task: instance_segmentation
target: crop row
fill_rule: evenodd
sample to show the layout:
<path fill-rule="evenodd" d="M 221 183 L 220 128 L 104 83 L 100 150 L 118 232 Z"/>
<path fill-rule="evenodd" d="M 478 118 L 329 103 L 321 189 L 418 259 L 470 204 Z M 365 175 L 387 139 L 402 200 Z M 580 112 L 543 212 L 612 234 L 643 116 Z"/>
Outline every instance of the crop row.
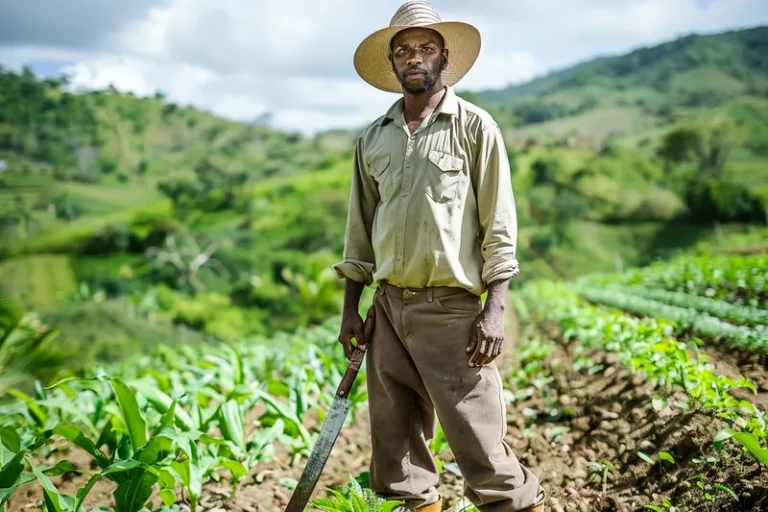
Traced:
<path fill-rule="evenodd" d="M 309 455 L 317 435 L 305 427 L 308 412 L 322 421 L 346 366 L 342 351 L 333 343 L 333 323 L 323 327 L 275 337 L 268 340 L 250 340 L 237 345 L 183 345 L 173 349 L 160 345 L 152 356 L 105 368 L 89 368 L 85 378 L 65 377 L 47 387 L 37 385 L 32 395 L 16 390 L 8 391 L 16 399 L 0 408 L 0 507 L 7 502 L 17 488 L 37 481 L 43 490 L 47 511 L 76 512 L 97 480 L 108 479 L 118 485 L 113 494 L 117 511 L 139 512 L 155 492 L 168 507 L 185 495 L 192 512 L 197 508 L 204 483 L 228 473 L 233 495 L 254 464 L 273 458 L 276 442 L 285 446 L 294 461 Z M 55 452 L 63 440 L 89 454 L 97 471 L 78 469 L 65 459 L 49 469 L 34 462 Z M 49 478 L 73 471 L 88 476 L 75 496 L 61 494 Z M 354 404 L 347 421 L 351 423 L 358 407 L 367 401 L 367 395 L 358 388 L 364 379 L 362 372 L 348 397 Z"/>
<path fill-rule="evenodd" d="M 659 288 L 672 291 L 678 291 L 763 308 L 768 302 L 768 253 L 759 255 L 711 257 L 712 256 L 686 256 L 667 261 L 658 262 L 645 267 L 634 269 L 615 275 L 598 275 L 585 278 L 586 282 L 595 286 L 606 285 L 636 285 L 648 288 Z"/>
<path fill-rule="evenodd" d="M 753 327 L 732 324 L 715 317 L 691 308 L 674 306 L 659 301 L 628 294 L 624 290 L 608 288 L 584 287 L 578 292 L 587 300 L 638 314 L 667 319 L 677 323 L 677 332 L 690 331 L 702 336 L 726 340 L 728 344 L 737 347 L 758 350 L 768 350 L 768 326 L 760 325 Z"/>
<path fill-rule="evenodd" d="M 727 439 L 736 440 L 764 464 L 768 465 L 768 449 L 764 446 L 768 433 L 766 413 L 747 400 L 739 400 L 728 392 L 734 388 L 743 387 L 756 392 L 755 384 L 747 379 L 734 379 L 716 374 L 706 355 L 698 355 L 684 343 L 669 335 L 674 331 L 674 324 L 664 319 L 632 317 L 619 310 L 593 305 L 580 297 L 575 289 L 564 284 L 550 283 L 530 283 L 520 295 L 533 313 L 536 322 L 556 322 L 561 326 L 563 339 L 577 339 L 583 348 L 594 348 L 615 352 L 622 363 L 654 384 L 655 394 L 653 402 L 657 410 L 668 406 L 687 411 L 695 410 L 708 413 L 726 421 L 729 425 L 714 438 L 719 446 Z M 682 391 L 685 398 L 676 398 L 677 391 Z"/>
<path fill-rule="evenodd" d="M 678 292 L 655 288 L 648 288 L 640 286 L 629 286 L 613 285 L 607 288 L 626 294 L 656 301 L 666 304 L 683 308 L 696 310 L 735 324 L 750 326 L 768 325 L 768 310 L 760 308 L 727 302 L 682 292 Z"/>

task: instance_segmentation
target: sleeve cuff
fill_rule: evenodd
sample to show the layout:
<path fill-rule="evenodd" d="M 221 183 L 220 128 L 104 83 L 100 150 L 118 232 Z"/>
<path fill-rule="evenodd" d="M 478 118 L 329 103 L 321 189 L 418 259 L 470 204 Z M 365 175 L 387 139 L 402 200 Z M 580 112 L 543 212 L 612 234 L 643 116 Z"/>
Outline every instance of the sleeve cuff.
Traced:
<path fill-rule="evenodd" d="M 355 261 L 344 261 L 333 265 L 333 268 L 336 273 L 337 277 L 341 279 L 346 278 L 362 283 L 369 286 L 373 281 L 373 271 L 374 265 L 370 263 Z"/>
<path fill-rule="evenodd" d="M 520 272 L 519 261 L 515 258 L 507 258 L 507 259 L 495 261 L 489 261 L 484 265 L 482 273 L 482 279 L 486 284 L 498 280 L 503 280 L 516 278 Z"/>

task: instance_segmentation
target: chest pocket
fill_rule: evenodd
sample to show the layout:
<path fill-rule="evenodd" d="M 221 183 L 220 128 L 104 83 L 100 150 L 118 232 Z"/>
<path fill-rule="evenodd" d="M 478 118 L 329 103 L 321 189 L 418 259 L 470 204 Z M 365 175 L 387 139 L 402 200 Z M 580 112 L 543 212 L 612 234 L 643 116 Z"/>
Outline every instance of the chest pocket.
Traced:
<path fill-rule="evenodd" d="M 392 170 L 390 168 L 391 155 L 387 153 L 374 157 L 369 164 L 369 172 L 376 182 L 378 187 L 379 194 L 382 202 L 389 200 L 395 192 L 396 185 Z"/>
<path fill-rule="evenodd" d="M 458 156 L 438 150 L 430 150 L 428 157 L 430 162 L 425 191 L 428 196 L 436 202 L 441 203 L 451 202 L 457 197 L 457 193 L 462 174 L 463 164 L 463 159 Z"/>

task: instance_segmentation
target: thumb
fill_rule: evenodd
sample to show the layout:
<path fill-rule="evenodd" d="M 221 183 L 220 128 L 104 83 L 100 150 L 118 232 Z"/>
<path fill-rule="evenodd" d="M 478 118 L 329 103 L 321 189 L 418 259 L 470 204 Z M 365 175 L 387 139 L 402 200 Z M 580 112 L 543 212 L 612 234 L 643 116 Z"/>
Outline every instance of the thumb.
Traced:
<path fill-rule="evenodd" d="M 472 328 L 471 332 L 470 343 L 468 347 L 467 348 L 467 353 L 473 352 L 476 348 L 478 343 L 478 337 L 477 324 L 475 323 Z"/>
<path fill-rule="evenodd" d="M 363 345 L 366 343 L 366 339 L 364 336 L 363 328 L 362 324 L 358 324 L 353 327 L 353 335 L 356 339 L 357 345 Z"/>

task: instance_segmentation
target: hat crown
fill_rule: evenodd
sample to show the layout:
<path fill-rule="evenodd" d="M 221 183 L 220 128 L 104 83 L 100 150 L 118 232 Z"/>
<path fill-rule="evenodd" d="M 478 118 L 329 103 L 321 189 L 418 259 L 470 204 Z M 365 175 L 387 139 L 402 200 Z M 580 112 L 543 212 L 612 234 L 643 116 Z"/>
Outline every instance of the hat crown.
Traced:
<path fill-rule="evenodd" d="M 390 26 L 418 26 L 442 22 L 441 18 L 432 5 L 423 0 L 413 0 L 405 3 L 397 10 L 391 19 Z"/>

